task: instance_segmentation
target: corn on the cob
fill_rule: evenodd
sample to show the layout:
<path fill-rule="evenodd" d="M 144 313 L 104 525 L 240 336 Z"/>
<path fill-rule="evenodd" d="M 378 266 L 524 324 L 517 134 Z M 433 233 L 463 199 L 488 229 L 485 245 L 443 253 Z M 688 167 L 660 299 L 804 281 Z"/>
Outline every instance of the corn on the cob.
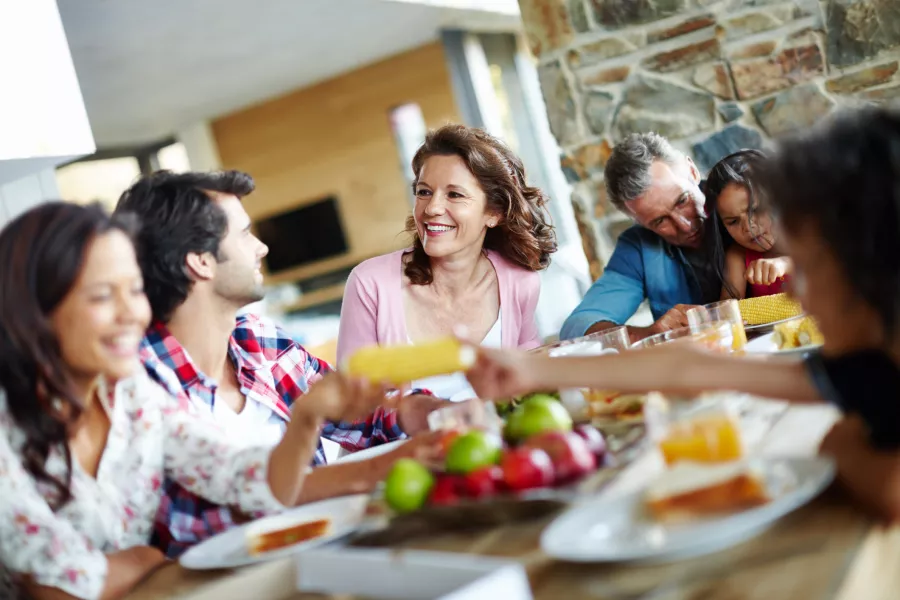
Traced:
<path fill-rule="evenodd" d="M 824 338 L 817 325 L 814 319 L 807 317 L 802 319 L 797 333 L 797 338 L 800 346 L 811 345 L 819 345 L 824 343 Z"/>
<path fill-rule="evenodd" d="M 810 345 L 818 345 L 823 343 L 824 339 L 816 323 L 812 318 L 808 316 L 801 319 L 798 319 L 776 325 L 773 339 L 780 349 L 786 349 L 797 348 Z"/>
<path fill-rule="evenodd" d="M 360 349 L 350 356 L 342 368 L 345 373 L 355 377 L 364 377 L 374 382 L 386 382 L 400 384 L 423 378 L 452 373 L 467 369 L 474 364 L 476 357 L 475 348 L 462 344 L 454 338 L 446 338 L 416 345 L 372 346 Z"/>
<path fill-rule="evenodd" d="M 796 319 L 784 323 L 780 323 L 774 326 L 773 340 L 777 345 L 779 349 L 788 349 L 798 347 L 799 343 L 797 339 L 797 335 L 802 319 Z"/>
<path fill-rule="evenodd" d="M 747 325 L 757 325 L 781 320 L 802 314 L 802 309 L 799 303 L 783 294 L 777 294 L 743 299 L 739 301 L 741 315 Z"/>

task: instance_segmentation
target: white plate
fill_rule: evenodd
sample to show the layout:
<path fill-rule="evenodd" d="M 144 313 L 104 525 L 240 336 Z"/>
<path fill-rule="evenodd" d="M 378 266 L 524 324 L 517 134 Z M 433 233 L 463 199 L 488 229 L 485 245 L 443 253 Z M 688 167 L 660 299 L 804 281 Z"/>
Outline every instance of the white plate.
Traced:
<path fill-rule="evenodd" d="M 817 458 L 760 459 L 774 497 L 768 504 L 734 514 L 669 525 L 654 521 L 644 512 L 644 491 L 608 500 L 601 497 L 572 508 L 556 519 L 542 534 L 541 545 L 544 552 L 557 559 L 578 562 L 667 562 L 706 554 L 732 546 L 755 536 L 773 524 L 776 520 L 808 502 L 822 491 L 834 477 L 834 465 L 829 459 Z"/>
<path fill-rule="evenodd" d="M 364 519 L 369 497 L 366 493 L 326 500 L 291 509 L 280 514 L 262 518 L 228 530 L 210 538 L 191 548 L 181 556 L 179 562 L 185 568 L 198 570 L 231 568 L 253 564 L 288 556 L 302 550 L 323 544 L 331 540 L 344 536 L 356 529 Z M 247 547 L 247 536 L 263 530 L 277 529 L 326 518 L 330 520 L 330 532 L 324 536 L 258 555 L 249 555 Z"/>
<path fill-rule="evenodd" d="M 806 315 L 802 313 L 801 314 L 792 316 L 787 318 L 771 322 L 753 325 L 744 325 L 745 332 L 758 333 L 767 332 L 773 330 L 776 325 L 801 318 Z"/>
<path fill-rule="evenodd" d="M 822 344 L 809 345 L 796 348 L 784 349 L 780 349 L 774 340 L 775 332 L 770 333 L 756 338 L 748 342 L 745 347 L 745 352 L 756 354 L 800 355 L 805 354 L 816 349 L 821 348 Z"/>
<path fill-rule="evenodd" d="M 347 454 L 338 458 L 334 463 L 340 463 L 353 462 L 370 459 L 389 452 L 400 446 L 408 441 L 407 439 L 402 439 L 380 445 L 355 452 Z"/>

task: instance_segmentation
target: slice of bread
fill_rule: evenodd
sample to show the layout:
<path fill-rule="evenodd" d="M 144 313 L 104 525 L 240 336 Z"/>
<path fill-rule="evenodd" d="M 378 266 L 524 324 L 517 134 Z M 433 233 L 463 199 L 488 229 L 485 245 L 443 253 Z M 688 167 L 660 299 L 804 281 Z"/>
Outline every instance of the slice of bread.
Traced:
<path fill-rule="evenodd" d="M 740 510 L 765 504 L 771 500 L 764 476 L 751 466 L 743 462 L 716 464 L 705 464 L 689 462 L 679 462 L 666 472 L 648 488 L 645 499 L 647 508 L 655 518 L 666 521 L 681 520 Z"/>
<path fill-rule="evenodd" d="M 283 548 L 323 536 L 329 533 L 331 526 L 327 518 L 284 527 L 256 532 L 248 531 L 247 540 L 248 553 L 252 556 Z"/>

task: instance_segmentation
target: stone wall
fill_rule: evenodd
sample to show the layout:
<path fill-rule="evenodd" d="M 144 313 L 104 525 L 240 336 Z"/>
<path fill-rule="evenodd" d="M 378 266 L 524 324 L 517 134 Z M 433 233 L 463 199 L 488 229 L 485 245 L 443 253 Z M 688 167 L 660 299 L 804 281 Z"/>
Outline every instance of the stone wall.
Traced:
<path fill-rule="evenodd" d="M 629 132 L 658 131 L 693 156 L 700 169 L 705 170 L 726 154 L 743 147 L 763 147 L 772 137 L 809 126 L 837 108 L 900 98 L 900 0 L 582 0 L 520 0 L 521 13 L 531 48 L 539 63 L 539 72 L 551 128 L 563 150 L 562 166 L 575 191 L 572 198 L 593 275 L 598 277 L 616 236 L 631 223 L 606 201 L 601 172 L 614 144 Z"/>

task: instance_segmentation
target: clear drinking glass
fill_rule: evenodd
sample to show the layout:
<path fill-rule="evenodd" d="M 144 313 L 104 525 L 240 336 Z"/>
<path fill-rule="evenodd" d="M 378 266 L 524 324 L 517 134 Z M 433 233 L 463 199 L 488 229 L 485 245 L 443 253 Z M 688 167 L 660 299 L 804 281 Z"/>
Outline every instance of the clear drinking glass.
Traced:
<path fill-rule="evenodd" d="M 595 333 L 579 338 L 562 342 L 546 350 L 550 357 L 596 356 L 604 354 L 619 353 L 630 348 L 630 339 L 626 327 L 620 326 Z M 575 419 L 579 421 L 589 418 L 592 414 L 590 402 L 590 398 L 596 396 L 604 397 L 614 393 L 608 391 L 586 390 L 573 388 L 560 390 L 560 400 Z"/>
<path fill-rule="evenodd" d="M 614 351 L 619 352 L 630 348 L 630 339 L 626 326 L 619 326 L 574 339 L 562 341 L 546 348 L 549 355 L 554 357 L 570 355 L 598 355 Z"/>
<path fill-rule="evenodd" d="M 731 323 L 733 331 L 733 351 L 742 351 L 747 343 L 747 339 L 738 301 L 734 299 L 730 299 L 692 308 L 687 311 L 688 322 L 691 329 L 697 329 L 708 323 L 726 321 Z"/>
<path fill-rule="evenodd" d="M 734 331 L 733 324 L 728 321 L 715 321 L 701 324 L 696 327 L 685 327 L 657 334 L 644 339 L 634 344 L 632 348 L 636 349 L 647 348 L 675 342 L 700 343 L 711 349 L 721 351 L 732 351 L 734 344 Z"/>
<path fill-rule="evenodd" d="M 431 431 L 479 429 L 499 433 L 502 428 L 502 421 L 497 413 L 493 402 L 472 399 L 467 401 L 454 404 L 431 412 L 426 419 Z"/>
<path fill-rule="evenodd" d="M 739 416 L 731 406 L 720 402 L 709 405 L 700 405 L 681 414 L 671 415 L 662 435 L 656 442 L 667 464 L 672 464 L 682 460 L 698 462 L 724 462 L 738 460 L 744 456 L 745 450 Z"/>

